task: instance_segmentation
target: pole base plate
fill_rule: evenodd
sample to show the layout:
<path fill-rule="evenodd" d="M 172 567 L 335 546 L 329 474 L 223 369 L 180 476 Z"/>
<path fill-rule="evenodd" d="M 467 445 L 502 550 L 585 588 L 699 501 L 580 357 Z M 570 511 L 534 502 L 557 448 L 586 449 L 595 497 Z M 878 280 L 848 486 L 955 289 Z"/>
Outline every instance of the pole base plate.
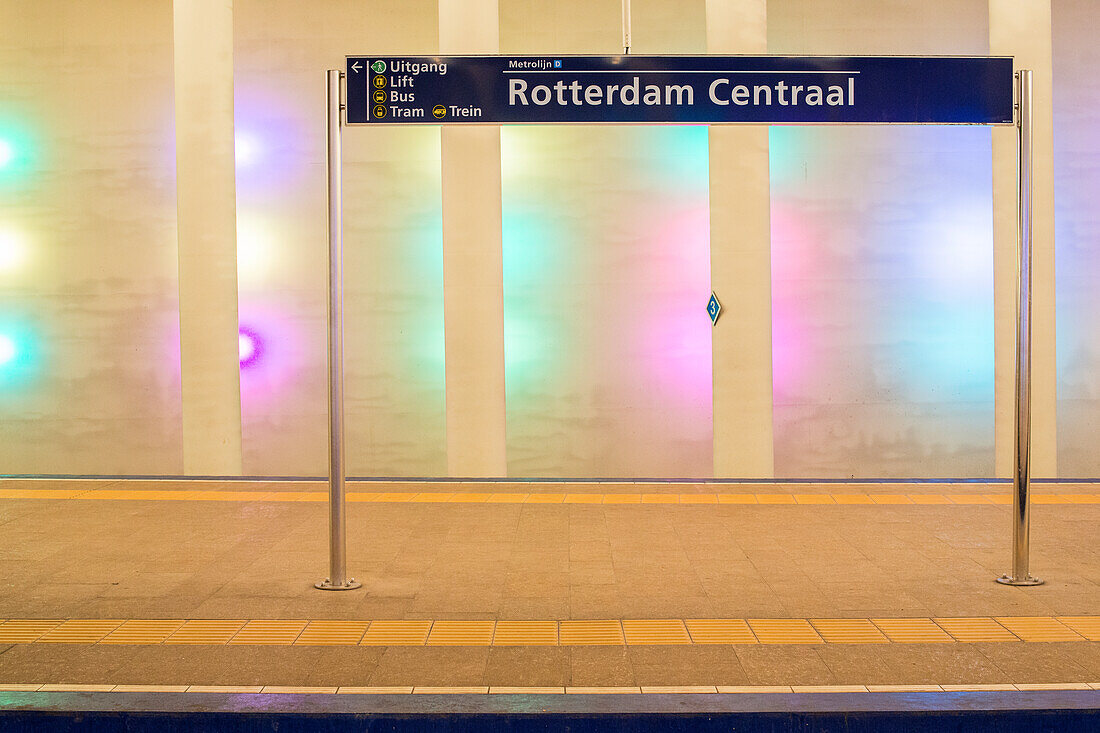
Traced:
<path fill-rule="evenodd" d="M 1020 579 L 1015 578 L 1006 574 L 996 578 L 996 582 L 1007 585 L 1014 586 L 1035 586 L 1044 584 L 1044 580 L 1028 575 L 1026 578 Z"/>
<path fill-rule="evenodd" d="M 351 590 L 360 588 L 362 584 L 353 578 L 348 579 L 342 584 L 333 584 L 329 578 L 325 579 L 314 584 L 315 589 L 334 591 Z"/>

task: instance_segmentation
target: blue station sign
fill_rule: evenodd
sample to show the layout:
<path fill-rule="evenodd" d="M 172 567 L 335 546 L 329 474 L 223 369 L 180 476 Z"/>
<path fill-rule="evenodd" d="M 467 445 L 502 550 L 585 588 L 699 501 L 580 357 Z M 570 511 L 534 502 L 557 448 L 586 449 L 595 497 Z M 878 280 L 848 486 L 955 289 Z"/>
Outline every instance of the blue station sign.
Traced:
<path fill-rule="evenodd" d="M 754 124 L 1009 124 L 1013 122 L 1013 61 L 1011 57 L 627 56 L 358 56 L 347 58 L 347 124 L 545 124 L 549 123 Z"/>

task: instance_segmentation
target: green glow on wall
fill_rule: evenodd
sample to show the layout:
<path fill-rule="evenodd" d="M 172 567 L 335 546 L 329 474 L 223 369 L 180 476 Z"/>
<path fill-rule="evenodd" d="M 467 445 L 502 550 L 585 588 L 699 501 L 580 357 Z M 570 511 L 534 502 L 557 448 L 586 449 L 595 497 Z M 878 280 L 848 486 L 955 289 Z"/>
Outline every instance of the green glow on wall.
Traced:
<path fill-rule="evenodd" d="M 21 386 L 31 379 L 36 371 L 38 356 L 36 346 L 37 340 L 31 329 L 23 325 L 0 320 L 0 390 Z"/>
<path fill-rule="evenodd" d="M 0 118 L 0 185 L 17 181 L 23 178 L 33 166 L 35 148 L 31 134 L 25 126 L 4 118 Z"/>

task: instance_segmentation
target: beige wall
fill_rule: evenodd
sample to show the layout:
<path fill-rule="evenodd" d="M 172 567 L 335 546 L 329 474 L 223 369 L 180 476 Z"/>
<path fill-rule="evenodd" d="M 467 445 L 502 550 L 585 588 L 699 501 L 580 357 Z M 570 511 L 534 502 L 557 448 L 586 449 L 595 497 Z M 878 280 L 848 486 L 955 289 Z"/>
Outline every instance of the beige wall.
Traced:
<path fill-rule="evenodd" d="M 992 229 L 989 130 L 973 128 L 863 126 L 826 128 L 772 128 L 772 240 L 776 475 L 814 477 L 990 476 L 994 468 Z M 989 45 L 985 0 L 941 0 L 923 3 L 768 0 L 768 51 L 772 53 L 855 54 L 985 54 Z M 960 331 L 966 318 L 975 318 L 969 333 Z"/>
<path fill-rule="evenodd" d="M 531 477 L 654 476 L 712 476 L 709 332 L 704 306 L 709 293 L 706 136 L 703 128 L 652 128 L 609 126 L 505 127 L 504 131 L 505 309 L 508 361 L 508 475 Z M 621 49 L 620 3 L 614 1 L 547 4 L 502 0 L 501 49 L 531 54 L 550 49 L 578 53 L 618 53 Z M 633 51 L 639 53 L 700 53 L 706 51 L 705 3 L 650 0 L 634 4 Z"/>
<path fill-rule="evenodd" d="M 1057 275 L 1058 417 L 1057 446 L 1058 474 L 1064 477 L 1100 476 L 1100 453 L 1097 449 L 1097 436 L 1100 432 L 1100 287 L 1100 209 L 1095 205 L 1100 188 L 1100 47 L 1095 40 L 1095 30 L 1100 24 L 1100 4 L 1090 0 L 1056 0 L 1052 3 L 1054 155 L 1055 235 Z"/>
<path fill-rule="evenodd" d="M 768 171 L 752 174 L 770 193 L 776 476 L 985 476 L 1004 472 L 1011 404 L 1007 398 L 1009 241 L 1011 132 L 970 129 L 772 129 Z M 0 234 L 26 242 L 27 258 L 15 269 L 0 270 L 0 328 L 21 328 L 35 352 L 16 382 L 0 383 L 0 473 L 181 473 L 184 469 L 180 372 L 171 1 L 83 3 L 10 0 L 0 6 L 0 125 L 27 127 L 33 160 L 23 173 L 0 175 Z M 569 235 L 553 250 L 575 259 L 523 295 L 555 337 L 542 346 L 567 348 L 541 385 L 507 378 L 506 460 L 510 475 L 737 475 L 741 464 L 714 461 L 714 425 L 743 399 L 771 398 L 755 389 L 727 401 L 666 384 L 642 369 L 648 353 L 626 337 L 648 323 L 647 299 L 666 296 L 686 325 L 693 307 L 704 325 L 692 343 L 706 343 L 705 301 L 641 266 L 671 255 L 646 239 L 646 216 L 675 212 L 712 192 L 711 168 L 725 155 L 713 144 L 701 157 L 689 131 L 684 155 L 674 152 L 675 135 L 656 128 L 506 128 L 502 133 L 503 231 L 526 190 L 543 196 L 538 214 Z M 234 1 L 233 5 L 239 320 L 263 337 L 263 358 L 240 374 L 244 474 L 321 474 L 325 467 L 323 69 L 342 67 L 345 52 L 435 53 L 439 42 L 439 6 L 433 0 Z M 444 476 L 448 471 L 445 372 L 440 133 L 427 129 L 349 131 L 345 138 L 348 471 L 354 475 Z M 1053 53 L 1042 18 L 1051 16 L 1046 1 L 769 0 L 763 24 L 769 53 L 1021 53 L 1049 79 L 1051 54 L 1086 99 L 1094 63 L 1086 52 L 1089 3 L 1057 0 Z M 1095 262 L 1085 203 L 1060 205 L 1084 232 L 1063 255 L 1086 263 L 1072 271 L 1059 337 L 1070 343 L 1054 402 L 1053 195 L 1047 174 L 1036 224 L 1043 234 L 1038 289 L 1037 471 L 1096 474 L 1089 447 L 1095 414 L 1087 285 L 1072 280 Z M 500 0 L 497 31 L 501 53 L 617 53 L 621 44 L 619 0 Z M 708 8 L 718 1 L 634 0 L 633 40 L 636 53 L 706 53 Z M 973 380 L 939 376 L 923 342 L 949 343 L 923 330 L 937 309 L 974 318 L 981 339 L 995 322 L 997 386 L 994 402 L 993 355 L 975 357 Z M 1042 90 L 1048 131 L 1044 164 L 1061 186 L 1059 202 L 1078 186 L 1085 147 L 1067 143 L 1050 163 L 1049 92 Z M 960 234 L 964 241 L 941 258 L 952 277 L 906 270 L 904 258 Z M 708 291 L 710 254 L 705 246 L 678 282 Z M 715 388 L 736 382 L 736 370 L 762 366 L 715 359 Z M 793 305 L 808 315 L 793 342 L 778 309 Z M 1081 104 L 1067 97 L 1056 110 L 1083 130 Z M 783 212 L 805 212 L 811 230 L 792 231 Z M 793 359 L 809 367 L 800 382 L 780 380 Z M 866 246 L 906 239 L 893 260 Z M 890 297 L 899 292 L 929 293 L 939 294 L 910 302 Z M 743 475 L 768 475 L 767 461 L 754 461 Z M 690 159 L 681 179 L 661 173 Z M 506 339 L 510 274 L 504 261 Z"/>
<path fill-rule="evenodd" d="M 106 0 L 99 2 L 9 0 L 0 4 L 0 135 L 16 141 L 18 170 L 0 172 L 0 230 L 19 242 L 23 254 L 16 265 L 0 270 L 0 332 L 17 333 L 16 345 L 29 359 L 24 370 L 0 373 L 0 473 L 179 473 L 182 469 L 176 268 L 176 203 L 174 183 L 172 5 L 169 0 Z"/>
<path fill-rule="evenodd" d="M 241 324 L 255 329 L 264 340 L 264 355 L 242 374 L 245 474 L 320 475 L 325 471 L 327 451 L 325 311 L 327 279 L 324 69 L 342 69 L 346 53 L 373 51 L 382 54 L 433 53 L 437 43 L 436 2 L 329 0 L 322 15 L 314 5 L 288 0 L 234 0 L 236 112 L 239 158 L 237 191 L 242 252 L 238 271 Z M 345 358 L 346 425 L 349 475 L 439 475 L 445 473 L 439 135 L 437 128 L 349 130 L 344 134 Z"/>

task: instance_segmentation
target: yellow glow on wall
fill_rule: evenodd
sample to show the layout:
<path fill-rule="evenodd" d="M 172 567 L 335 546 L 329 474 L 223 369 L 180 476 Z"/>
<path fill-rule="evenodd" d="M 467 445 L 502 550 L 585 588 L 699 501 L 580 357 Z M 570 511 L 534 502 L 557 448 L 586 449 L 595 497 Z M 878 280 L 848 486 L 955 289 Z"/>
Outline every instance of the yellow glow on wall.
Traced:
<path fill-rule="evenodd" d="M 27 247 L 25 237 L 13 229 L 0 229 L 0 274 L 16 271 L 24 264 L 27 258 Z"/>

